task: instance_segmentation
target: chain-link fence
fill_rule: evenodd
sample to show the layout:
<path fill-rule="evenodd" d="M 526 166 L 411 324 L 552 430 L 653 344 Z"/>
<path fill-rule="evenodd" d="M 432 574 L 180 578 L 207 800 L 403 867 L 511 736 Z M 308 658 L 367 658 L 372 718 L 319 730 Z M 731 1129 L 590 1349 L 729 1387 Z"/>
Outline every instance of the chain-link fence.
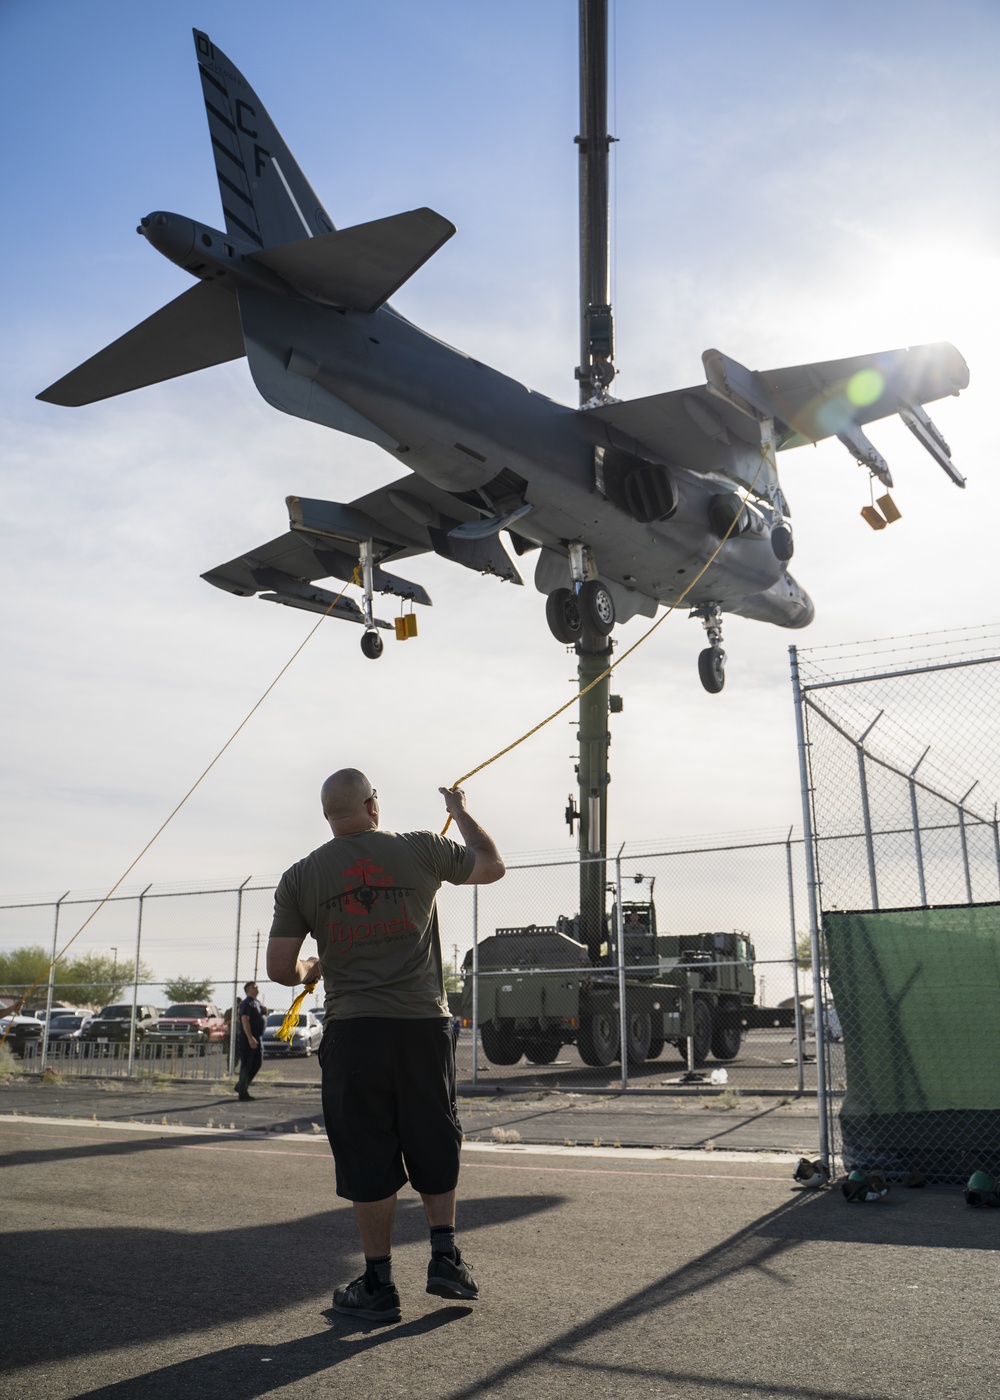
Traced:
<path fill-rule="evenodd" d="M 604 863 L 605 913 L 588 921 L 579 917 L 581 868 L 576 860 L 511 865 L 503 882 L 473 890 L 475 940 L 464 959 L 465 980 L 452 1006 L 461 1020 L 460 1067 L 471 1085 L 502 1083 L 507 1089 L 541 1086 L 566 1090 L 652 1089 L 713 1078 L 731 1093 L 766 1090 L 791 1094 L 816 1088 L 808 1007 L 799 1003 L 794 949 L 796 900 L 804 912 L 800 840 L 785 837 L 618 855 Z"/>
<path fill-rule="evenodd" d="M 822 1146 L 849 1169 L 916 1172 L 942 1179 L 966 1178 L 978 1167 L 1000 1170 L 1000 1082 L 994 1061 L 1000 1054 L 1000 835 L 1000 627 L 985 627 L 835 648 L 791 651 L 799 731 L 815 994 L 822 1005 L 819 1080 Z"/>
<path fill-rule="evenodd" d="M 815 1092 L 811 1003 L 797 997 L 796 910 L 806 911 L 802 840 L 789 831 L 652 851 L 626 850 L 604 864 L 605 909 L 580 922 L 581 867 L 576 858 L 511 861 L 504 881 L 486 887 L 443 887 L 438 901 L 452 1014 L 461 1025 L 457 1045 L 458 1072 L 463 1088 L 549 1086 L 580 1091 L 629 1087 L 652 1089 L 714 1077 L 733 1096 L 742 1091 Z M 153 887 L 115 894 L 98 912 L 49 974 L 48 963 L 98 907 L 97 896 L 68 893 L 59 898 L 0 906 L 0 990 L 15 994 L 43 976 L 28 1005 L 34 1012 L 69 1006 L 96 1011 L 110 1002 L 125 1006 L 124 1035 L 101 1050 L 92 1048 L 93 1028 L 64 1047 L 52 1030 L 27 1048 L 26 1065 L 72 1073 L 149 1073 L 193 1076 L 234 1067 L 231 1027 L 247 979 L 258 981 L 266 1008 L 283 1012 L 292 993 L 266 980 L 264 958 L 274 880 L 248 880 L 216 888 Z M 167 1053 L 161 1031 L 149 1035 L 151 1015 L 164 1019 L 172 1001 L 213 1003 L 228 1021 L 220 1051 L 216 1028 L 194 1054 Z"/>

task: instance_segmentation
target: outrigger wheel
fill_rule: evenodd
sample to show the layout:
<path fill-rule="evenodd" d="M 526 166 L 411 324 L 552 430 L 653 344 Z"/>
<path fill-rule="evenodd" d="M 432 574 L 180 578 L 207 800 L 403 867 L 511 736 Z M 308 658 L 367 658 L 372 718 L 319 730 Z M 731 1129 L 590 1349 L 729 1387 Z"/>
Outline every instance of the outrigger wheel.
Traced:
<path fill-rule="evenodd" d="M 384 648 L 382 639 L 377 630 L 365 630 L 362 636 L 360 645 L 363 653 L 368 659 L 377 659 L 382 655 Z"/>

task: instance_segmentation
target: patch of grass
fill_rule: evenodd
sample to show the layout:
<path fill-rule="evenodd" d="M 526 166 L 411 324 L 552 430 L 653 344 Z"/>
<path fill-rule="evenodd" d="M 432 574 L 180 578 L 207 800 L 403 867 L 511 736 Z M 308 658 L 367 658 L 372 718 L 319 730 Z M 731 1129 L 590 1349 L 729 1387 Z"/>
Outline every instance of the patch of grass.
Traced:
<path fill-rule="evenodd" d="M 67 1076 L 56 1071 L 49 1065 L 42 1071 L 39 1081 L 42 1085 L 51 1086 L 60 1086 L 65 1084 L 67 1080 Z"/>
<path fill-rule="evenodd" d="M 519 1131 L 513 1128 L 505 1128 L 496 1126 L 491 1129 L 491 1137 L 494 1141 L 504 1143 L 518 1143 L 522 1140 Z"/>
<path fill-rule="evenodd" d="M 0 1078 L 8 1078 L 20 1072 L 20 1067 L 12 1051 L 9 1046 L 5 1045 L 0 1048 Z"/>
<path fill-rule="evenodd" d="M 729 1111 L 741 1106 L 741 1097 L 738 1089 L 729 1089 L 714 1097 L 701 1099 L 701 1105 L 704 1110 Z"/>
<path fill-rule="evenodd" d="M 119 1080 L 95 1080 L 92 1086 L 97 1092 L 112 1093 L 120 1093 L 124 1091 L 124 1083 Z"/>

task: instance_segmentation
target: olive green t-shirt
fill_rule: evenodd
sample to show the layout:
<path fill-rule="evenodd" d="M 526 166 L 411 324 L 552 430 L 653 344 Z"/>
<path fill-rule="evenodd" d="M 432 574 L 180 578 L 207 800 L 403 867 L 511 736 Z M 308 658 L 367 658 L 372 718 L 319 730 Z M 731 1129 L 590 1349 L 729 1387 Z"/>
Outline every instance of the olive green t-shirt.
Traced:
<path fill-rule="evenodd" d="M 327 1018 L 344 1019 L 372 1016 L 412 1019 L 448 1016 L 435 894 L 444 881 L 462 885 L 471 873 L 476 860 L 473 850 L 431 832 L 397 833 L 375 830 L 334 838 L 285 872 L 277 886 L 271 937 L 315 937 L 324 975 Z"/>

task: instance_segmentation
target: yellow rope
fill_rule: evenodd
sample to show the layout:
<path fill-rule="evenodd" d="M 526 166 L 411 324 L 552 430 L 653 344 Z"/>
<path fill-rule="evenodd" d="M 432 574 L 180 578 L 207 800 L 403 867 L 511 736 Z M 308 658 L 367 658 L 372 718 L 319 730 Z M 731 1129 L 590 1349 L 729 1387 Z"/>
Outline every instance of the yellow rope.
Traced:
<path fill-rule="evenodd" d="M 647 640 L 684 600 L 713 563 L 735 527 L 765 464 L 770 462 L 771 442 L 761 442 L 761 458 L 754 477 L 743 498 L 740 508 L 709 558 L 672 605 L 626 650 L 598 676 L 550 714 L 508 745 L 455 781 L 449 790 L 453 791 L 469 779 L 512 751 L 554 720 L 605 679 L 626 659 Z M 453 819 L 449 816 L 440 834 L 446 834 Z"/>
<path fill-rule="evenodd" d="M 315 989 L 317 982 L 312 982 L 305 985 L 303 990 L 293 1001 L 291 1006 L 285 1016 L 281 1026 L 276 1034 L 276 1038 L 284 1042 L 288 1043 L 292 1040 L 293 1032 L 298 1022 L 298 1012 L 307 995 Z"/>
<path fill-rule="evenodd" d="M 31 994 L 48 976 L 53 967 L 61 960 L 70 947 L 110 899 L 189 799 L 259 708 L 345 593 L 348 586 L 359 581 L 360 565 L 353 575 L 281 669 L 233 733 L 142 849 L 77 930 L 50 962 L 43 973 L 24 994 L 22 1000 L 27 1001 Z M 10 1024 L 0 1037 L 0 1048 L 4 1043 L 13 1025 L 12 1019 Z"/>

